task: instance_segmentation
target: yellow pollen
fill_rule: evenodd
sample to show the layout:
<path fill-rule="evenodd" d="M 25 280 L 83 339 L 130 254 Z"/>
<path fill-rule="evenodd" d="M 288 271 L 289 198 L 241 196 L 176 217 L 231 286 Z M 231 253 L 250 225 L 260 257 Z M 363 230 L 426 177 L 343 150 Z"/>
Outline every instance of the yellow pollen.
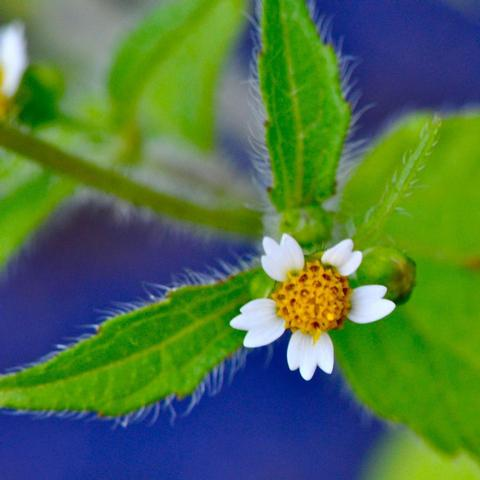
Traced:
<path fill-rule="evenodd" d="M 317 341 L 323 332 L 342 327 L 351 306 L 351 297 L 352 291 L 347 278 L 339 274 L 335 268 L 323 265 L 318 259 L 306 263 L 304 269 L 298 272 L 289 273 L 288 278 L 285 282 L 281 283 L 271 296 L 276 303 L 278 315 L 285 320 L 285 326 L 293 332 L 298 330 L 310 335 Z"/>

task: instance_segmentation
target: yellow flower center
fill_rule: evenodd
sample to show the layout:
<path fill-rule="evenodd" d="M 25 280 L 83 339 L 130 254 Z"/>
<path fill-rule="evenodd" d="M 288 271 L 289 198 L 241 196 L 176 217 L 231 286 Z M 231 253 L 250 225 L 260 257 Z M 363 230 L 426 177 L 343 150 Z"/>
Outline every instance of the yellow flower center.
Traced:
<path fill-rule="evenodd" d="M 339 274 L 333 267 L 325 266 L 318 260 L 308 261 L 302 271 L 289 273 L 288 278 L 285 282 L 281 283 L 271 296 L 277 305 L 277 314 L 284 319 L 286 328 L 295 331 L 299 330 L 312 336 L 316 342 L 322 333 L 342 326 L 351 307 L 351 297 L 352 291 L 347 278 Z"/>

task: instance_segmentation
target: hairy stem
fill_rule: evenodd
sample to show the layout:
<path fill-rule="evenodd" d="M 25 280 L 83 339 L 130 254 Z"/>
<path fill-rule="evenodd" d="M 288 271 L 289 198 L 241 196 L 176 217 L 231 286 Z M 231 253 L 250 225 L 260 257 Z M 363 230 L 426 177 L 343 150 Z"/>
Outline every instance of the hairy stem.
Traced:
<path fill-rule="evenodd" d="M 113 195 L 136 206 L 149 208 L 159 214 L 189 223 L 200 225 L 228 232 L 252 237 L 261 234 L 262 224 L 259 213 L 248 209 L 242 206 L 234 207 L 225 207 L 218 205 L 212 208 L 168 195 L 128 177 L 122 173 L 111 168 L 104 167 L 70 153 L 66 152 L 51 144 L 13 127 L 5 125 L 0 125 L 0 146 L 23 156 L 47 168 L 69 177 L 88 186 Z"/>

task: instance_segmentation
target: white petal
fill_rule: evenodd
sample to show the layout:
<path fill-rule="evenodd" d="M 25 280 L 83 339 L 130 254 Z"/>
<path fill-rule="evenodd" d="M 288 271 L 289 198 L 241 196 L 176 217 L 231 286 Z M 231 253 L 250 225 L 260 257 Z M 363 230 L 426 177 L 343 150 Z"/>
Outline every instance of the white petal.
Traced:
<path fill-rule="evenodd" d="M 245 313 L 256 312 L 261 310 L 265 310 L 273 312 L 277 311 L 276 310 L 276 306 L 275 302 L 271 299 L 267 298 L 259 298 L 261 299 L 256 299 L 249 302 L 241 307 L 240 310 L 241 313 Z"/>
<path fill-rule="evenodd" d="M 283 334 L 285 330 L 284 321 L 277 317 L 266 325 L 256 328 L 249 330 L 244 339 L 243 343 L 245 347 L 254 348 L 259 347 L 270 344 L 279 338 Z"/>
<path fill-rule="evenodd" d="M 290 254 L 291 260 L 292 269 L 299 270 L 303 269 L 304 265 L 304 255 L 302 249 L 298 243 L 294 238 L 287 234 L 283 234 L 281 241 L 281 247 Z"/>
<path fill-rule="evenodd" d="M 313 338 L 309 336 L 309 342 L 307 343 L 305 342 L 303 346 L 303 352 L 301 357 L 300 372 L 303 379 L 307 381 L 311 380 L 315 372 L 317 365 L 317 358 L 315 346 L 313 342 Z"/>
<path fill-rule="evenodd" d="M 348 318 L 353 322 L 362 324 L 374 322 L 390 314 L 396 307 L 395 303 L 386 299 L 380 299 L 372 302 L 364 301 L 353 306 L 352 304 L 352 309 L 349 313 Z"/>
<path fill-rule="evenodd" d="M 318 367 L 328 374 L 332 374 L 334 363 L 334 349 L 333 344 L 330 337 L 327 333 L 323 333 L 318 340 L 315 345 L 316 354 Z"/>
<path fill-rule="evenodd" d="M 261 259 L 263 269 L 271 278 L 277 281 L 286 281 L 288 272 L 302 269 L 304 265 L 304 256 L 300 246 L 291 236 L 284 234 L 280 244 L 268 236 L 263 238 L 263 246 L 265 253 Z"/>
<path fill-rule="evenodd" d="M 236 329 L 243 330 L 248 330 L 252 327 L 251 326 L 247 324 L 248 320 L 246 320 L 246 315 L 241 314 L 236 316 L 235 316 L 229 323 L 231 327 Z"/>
<path fill-rule="evenodd" d="M 2 68 L 4 77 L 0 89 L 8 98 L 15 94 L 28 63 L 26 48 L 26 43 L 24 33 L 24 28 L 22 24 L 18 22 L 14 22 L 0 30 L 0 67 Z"/>
<path fill-rule="evenodd" d="M 252 312 L 245 314 L 241 314 L 233 318 L 230 322 L 230 326 L 237 329 L 242 330 L 249 330 L 258 328 L 272 324 L 278 319 L 275 313 L 265 312 L 259 311 L 261 312 Z"/>
<path fill-rule="evenodd" d="M 353 247 L 353 242 L 351 239 L 347 239 L 340 242 L 334 246 L 324 252 L 322 256 L 322 263 L 335 266 L 335 267 L 339 268 L 349 260 L 352 253 Z"/>
<path fill-rule="evenodd" d="M 350 256 L 348 260 L 340 266 L 338 268 L 339 273 L 344 276 L 349 276 L 356 272 L 362 261 L 363 256 L 361 251 L 354 251 Z"/>
<path fill-rule="evenodd" d="M 319 340 L 316 343 L 311 336 L 298 331 L 293 333 L 290 339 L 287 351 L 287 360 L 290 370 L 295 370 L 299 368 L 301 376 L 307 381 L 311 380 L 317 367 L 321 368 L 325 372 L 329 374 L 332 372 L 334 363 L 334 353 L 333 344 L 329 335 L 325 333 L 320 336 Z"/>
<path fill-rule="evenodd" d="M 380 285 L 366 285 L 354 289 L 353 292 L 351 302 L 352 300 L 352 307 L 355 308 L 355 306 L 363 302 L 372 302 L 379 299 L 383 298 L 387 291 L 387 287 Z"/>
<path fill-rule="evenodd" d="M 285 267 L 282 261 L 275 257 L 270 255 L 263 255 L 261 258 L 261 263 L 264 270 L 267 275 L 273 279 L 281 282 L 286 280 L 288 271 Z"/>
<path fill-rule="evenodd" d="M 303 353 L 303 347 L 306 335 L 303 334 L 299 331 L 297 331 L 292 334 L 288 344 L 287 353 L 287 362 L 289 367 L 291 371 L 298 369 L 300 365 Z"/>
<path fill-rule="evenodd" d="M 265 253 L 268 255 L 274 254 L 280 250 L 280 245 L 273 239 L 267 236 L 265 236 L 262 243 Z"/>

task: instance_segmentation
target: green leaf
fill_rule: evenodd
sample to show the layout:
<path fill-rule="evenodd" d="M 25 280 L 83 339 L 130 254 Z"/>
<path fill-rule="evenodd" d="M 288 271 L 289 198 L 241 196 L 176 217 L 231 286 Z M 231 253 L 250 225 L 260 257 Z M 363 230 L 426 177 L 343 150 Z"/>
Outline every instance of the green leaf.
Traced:
<path fill-rule="evenodd" d="M 480 115 L 475 112 L 448 116 L 443 119 L 438 135 L 438 142 L 423 169 L 417 176 L 417 183 L 404 198 L 400 205 L 406 214 L 397 213 L 386 220 L 382 242 L 387 243 L 393 241 L 413 256 L 417 255 L 434 258 L 458 264 L 476 264 L 480 256 L 480 190 L 478 186 L 480 182 L 480 135 Z M 422 128 L 432 116 L 426 113 L 408 117 L 398 122 L 376 142 L 345 187 L 342 205 L 343 217 L 352 217 L 357 226 L 362 224 L 369 209 L 379 204 L 386 184 L 390 182 L 406 153 L 415 151 Z"/>
<path fill-rule="evenodd" d="M 408 425 L 432 443 L 450 453 L 466 450 L 480 459 L 480 418 L 478 414 L 478 399 L 480 395 L 480 315 L 474 300 L 480 285 L 480 272 L 478 268 L 480 238 L 480 193 L 478 186 L 480 179 L 479 159 L 480 153 L 480 116 L 473 112 L 444 118 L 439 131 L 439 140 L 424 168 L 418 175 L 416 184 L 401 204 L 408 215 L 394 214 L 385 223 L 383 243 L 393 243 L 406 250 L 417 261 L 417 286 L 409 303 L 381 322 L 366 326 L 350 326 L 336 336 L 338 356 L 356 395 L 379 415 Z M 380 202 L 384 188 L 397 170 L 406 152 L 413 152 L 417 146 L 420 132 L 432 115 L 420 114 L 402 120 L 377 142 L 347 184 L 342 207 L 344 216 L 351 214 L 357 224 L 361 224 L 370 208 Z"/>
<path fill-rule="evenodd" d="M 337 168 L 350 123 L 350 109 L 342 93 L 338 61 L 333 48 L 321 42 L 304 0 L 264 0 L 262 22 L 262 52 L 259 59 L 259 73 L 261 90 L 267 113 L 266 138 L 273 175 L 273 183 L 270 194 L 272 201 L 278 211 L 317 204 L 334 194 Z"/>
<path fill-rule="evenodd" d="M 466 450 L 480 460 L 480 417 L 478 413 L 478 401 L 480 394 L 480 317 L 476 293 L 480 288 L 480 271 L 439 264 L 433 261 L 417 259 L 417 286 L 410 301 L 384 320 L 370 325 L 349 324 L 344 330 L 335 333 L 334 339 L 337 355 L 344 372 L 358 398 L 380 416 L 407 425 L 439 448 L 451 454 Z"/>
<path fill-rule="evenodd" d="M 382 230 L 388 220 L 397 210 L 407 196 L 411 194 L 419 173 L 425 166 L 428 158 L 431 154 L 436 142 L 438 138 L 438 131 L 440 123 L 437 117 L 431 122 L 426 123 L 422 129 L 418 145 L 415 150 L 404 156 L 393 176 L 392 180 L 387 185 L 382 196 L 377 205 L 370 209 L 355 235 L 355 241 L 358 247 L 362 247 L 374 244 L 379 236 L 383 233 Z"/>
<path fill-rule="evenodd" d="M 214 109 L 215 93 L 224 59 L 239 31 L 244 19 L 243 13 L 246 6 L 244 0 L 170 0 L 150 13 L 142 23 L 128 36 L 119 49 L 111 70 L 109 80 L 109 90 L 118 118 L 127 125 L 134 120 L 143 96 L 142 109 L 152 122 L 149 126 L 157 132 L 178 137 L 193 143 L 202 149 L 211 149 L 214 141 Z"/>
<path fill-rule="evenodd" d="M 61 179 L 46 171 L 10 155 L 3 153 L 0 163 L 0 233 L 1 237 L 0 248 L 0 268 L 4 267 L 9 258 L 16 253 L 23 244 L 73 190 L 71 183 Z"/>
<path fill-rule="evenodd" d="M 410 434 L 395 435 L 379 448 L 375 450 L 372 464 L 363 477 L 364 480 L 480 480 L 480 468 L 468 456 L 462 456 L 454 459 L 439 454 Z"/>
<path fill-rule="evenodd" d="M 210 371 L 235 352 L 242 344 L 243 333 L 230 328 L 229 321 L 237 314 L 240 307 L 250 299 L 250 283 L 256 271 L 249 271 L 208 286 L 186 286 L 171 292 L 162 301 L 113 318 L 103 324 L 96 335 L 59 354 L 49 361 L 21 372 L 0 377 L 0 407 L 33 411 L 57 411 L 94 412 L 106 416 L 117 416 L 126 414 L 159 401 L 173 394 L 181 398 L 191 394 Z"/>

